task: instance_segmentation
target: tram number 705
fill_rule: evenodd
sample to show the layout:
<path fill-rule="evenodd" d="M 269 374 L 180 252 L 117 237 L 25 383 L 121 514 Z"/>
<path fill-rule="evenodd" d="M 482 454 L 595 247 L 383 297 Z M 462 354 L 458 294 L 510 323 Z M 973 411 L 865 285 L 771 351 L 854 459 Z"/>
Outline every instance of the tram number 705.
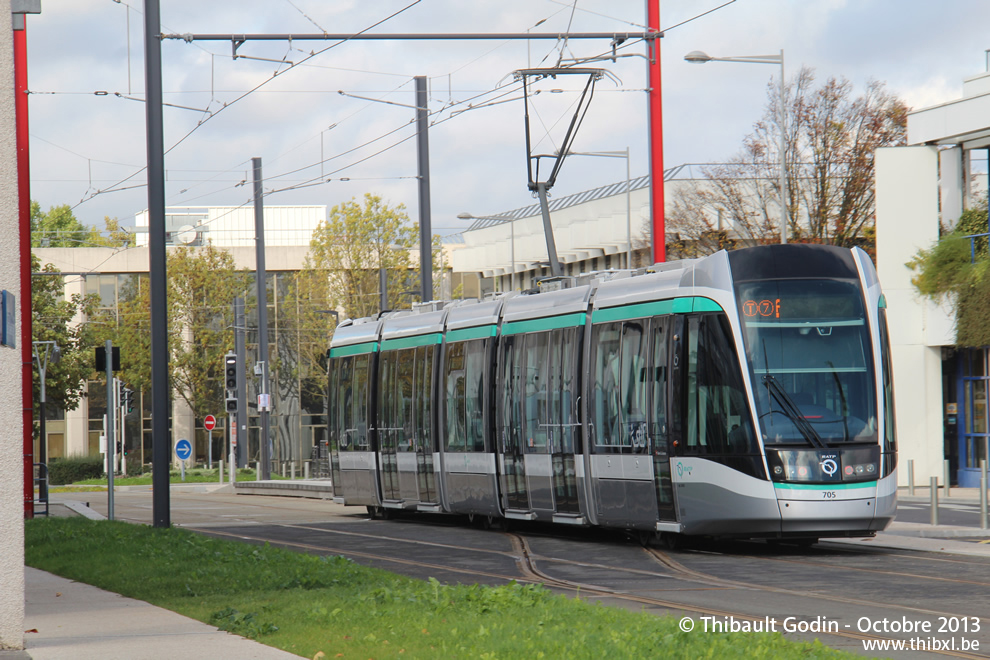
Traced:
<path fill-rule="evenodd" d="M 836 497 L 836 492 L 834 491 L 824 491 L 822 494 L 823 499 L 835 499 Z"/>

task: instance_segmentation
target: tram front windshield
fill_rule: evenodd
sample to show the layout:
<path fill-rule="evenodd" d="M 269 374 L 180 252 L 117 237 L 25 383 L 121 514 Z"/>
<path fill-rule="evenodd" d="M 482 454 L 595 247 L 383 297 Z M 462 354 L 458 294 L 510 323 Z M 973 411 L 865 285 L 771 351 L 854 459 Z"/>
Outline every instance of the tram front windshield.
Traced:
<path fill-rule="evenodd" d="M 774 445 L 833 446 L 840 443 L 877 442 L 877 422 L 875 384 L 870 335 L 862 297 L 857 283 L 840 280 L 775 280 L 738 283 L 736 289 L 748 360 L 764 443 Z"/>

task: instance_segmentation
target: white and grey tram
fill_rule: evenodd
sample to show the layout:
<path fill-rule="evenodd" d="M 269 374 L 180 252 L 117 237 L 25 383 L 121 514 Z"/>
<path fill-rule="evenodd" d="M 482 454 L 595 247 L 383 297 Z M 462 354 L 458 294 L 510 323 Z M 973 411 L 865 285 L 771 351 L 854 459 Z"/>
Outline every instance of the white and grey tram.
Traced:
<path fill-rule="evenodd" d="M 805 540 L 824 537 L 869 536 L 889 525 L 896 510 L 896 456 L 892 387 L 884 300 L 873 264 L 865 251 L 827 246 L 790 244 L 755 247 L 647 268 L 544 281 L 536 292 L 504 294 L 492 300 L 437 303 L 341 323 L 331 345 L 329 423 L 334 501 L 367 507 L 373 515 L 405 510 L 466 514 L 490 522 L 497 518 L 614 527 L 653 533 Z"/>

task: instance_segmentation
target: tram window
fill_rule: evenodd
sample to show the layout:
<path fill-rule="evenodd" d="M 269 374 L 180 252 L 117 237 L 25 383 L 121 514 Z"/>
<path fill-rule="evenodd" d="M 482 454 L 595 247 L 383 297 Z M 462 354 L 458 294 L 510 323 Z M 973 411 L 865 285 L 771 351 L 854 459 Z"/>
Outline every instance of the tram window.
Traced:
<path fill-rule="evenodd" d="M 687 421 L 686 453 L 717 455 L 732 454 L 754 454 L 758 451 L 739 369 L 740 365 L 731 342 L 727 319 L 722 315 L 707 315 L 688 319 Z"/>
<path fill-rule="evenodd" d="M 484 372 L 486 349 L 486 340 L 473 340 L 448 344 L 446 351 L 446 362 L 444 374 L 446 401 L 445 430 L 443 434 L 446 451 L 465 451 L 480 452 L 485 450 L 484 415 Z"/>
<path fill-rule="evenodd" d="M 577 410 L 578 388 L 577 369 L 577 354 L 580 337 L 580 327 L 572 327 L 563 329 L 555 330 L 551 338 L 550 351 L 551 390 L 553 401 L 550 411 L 550 424 L 557 436 L 555 440 L 555 450 L 567 453 L 581 452 L 580 436 L 576 429 L 578 415 Z"/>
<path fill-rule="evenodd" d="M 619 384 L 619 370 L 621 323 L 607 323 L 594 326 L 592 336 L 594 371 L 592 402 L 593 434 L 595 445 L 601 447 L 615 446 L 619 444 L 619 399 L 620 393 Z"/>
<path fill-rule="evenodd" d="M 620 358 L 620 375 L 621 411 L 622 418 L 620 444 L 624 447 L 644 448 L 646 444 L 647 346 L 644 329 L 645 321 L 623 322 Z"/>
<path fill-rule="evenodd" d="M 523 394 L 523 428 L 525 443 L 525 452 L 530 453 L 544 453 L 547 447 L 547 434 L 548 354 L 548 332 L 526 334 L 522 356 L 524 360 L 524 376 L 522 384 Z"/>
<path fill-rule="evenodd" d="M 524 367 L 520 363 L 521 347 L 520 336 L 508 336 L 503 339 L 503 356 L 501 386 L 501 423 L 506 440 L 510 446 L 517 446 L 518 437 L 521 432 L 519 411 L 520 407 L 521 377 Z"/>
<path fill-rule="evenodd" d="M 401 431 L 398 432 L 397 449 L 401 451 L 410 450 L 415 431 L 414 409 L 413 404 L 415 369 L 415 356 L 414 349 L 396 350 L 397 398 L 397 410 L 396 427 L 401 427 Z"/>
<path fill-rule="evenodd" d="M 466 399 L 466 392 L 465 341 L 448 344 L 446 353 L 445 376 L 446 403 L 445 428 L 445 451 L 462 451 L 466 449 L 465 409 L 467 404 Z"/>
<path fill-rule="evenodd" d="M 370 355 L 361 355 L 353 357 L 353 396 L 344 404 L 349 408 L 350 422 L 347 426 L 348 432 L 352 434 L 351 443 L 351 448 L 357 450 L 369 450 L 368 421 L 368 397 L 369 389 Z"/>
<path fill-rule="evenodd" d="M 654 318 L 652 325 L 653 348 L 652 362 L 649 366 L 651 374 L 652 394 L 652 420 L 654 437 L 666 442 L 666 393 L 667 371 L 667 336 L 664 323 L 660 318 Z"/>
<path fill-rule="evenodd" d="M 432 440 L 431 419 L 433 392 L 433 359 L 435 350 L 435 346 L 423 346 L 416 349 L 416 373 L 415 394 L 417 419 L 416 428 L 419 445 L 429 452 L 433 452 L 436 448 Z"/>
<path fill-rule="evenodd" d="M 486 340 L 473 340 L 465 343 L 465 402 L 464 406 L 467 450 L 477 452 L 485 451 L 485 393 L 484 382 L 486 358 Z"/>

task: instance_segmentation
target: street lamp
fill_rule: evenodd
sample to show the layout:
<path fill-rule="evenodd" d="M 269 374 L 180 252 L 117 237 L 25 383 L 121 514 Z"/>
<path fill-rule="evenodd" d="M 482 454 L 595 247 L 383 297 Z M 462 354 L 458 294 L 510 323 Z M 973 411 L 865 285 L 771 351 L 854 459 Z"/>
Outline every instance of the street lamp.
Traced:
<path fill-rule="evenodd" d="M 46 373 L 49 363 L 56 364 L 61 360 L 61 350 L 56 341 L 33 341 L 33 357 L 38 366 L 40 381 L 40 429 L 39 452 L 39 463 L 44 464 L 47 477 L 47 447 L 46 426 Z M 39 488 L 39 500 L 47 502 L 48 496 L 47 479 L 40 481 Z"/>
<path fill-rule="evenodd" d="M 626 204 L 627 226 L 627 253 L 626 268 L 632 269 L 632 262 L 633 248 L 631 238 L 631 211 L 630 188 L 631 184 L 630 167 L 629 147 L 626 147 L 624 151 L 609 151 L 579 152 L 569 151 L 567 155 L 588 156 L 619 158 L 624 158 L 626 162 Z"/>
<path fill-rule="evenodd" d="M 788 206 L 786 202 L 787 196 L 787 184 L 785 164 L 786 140 L 786 121 L 784 71 L 784 50 L 781 48 L 779 55 L 764 55 L 733 57 L 712 57 L 701 51 L 693 51 L 687 54 L 684 59 L 691 63 L 702 64 L 712 61 L 751 63 L 779 64 L 781 69 L 780 78 L 779 111 L 780 133 L 780 155 L 779 172 L 781 196 L 781 243 L 787 243 Z"/>
<path fill-rule="evenodd" d="M 510 285 L 510 290 L 515 291 L 516 287 L 515 283 L 516 263 L 514 247 L 514 219 L 494 216 L 475 216 L 467 212 L 463 212 L 456 215 L 458 219 L 467 220 L 471 219 L 478 220 L 498 220 L 503 222 L 507 221 L 510 227 L 510 258 L 511 262 Z"/>

